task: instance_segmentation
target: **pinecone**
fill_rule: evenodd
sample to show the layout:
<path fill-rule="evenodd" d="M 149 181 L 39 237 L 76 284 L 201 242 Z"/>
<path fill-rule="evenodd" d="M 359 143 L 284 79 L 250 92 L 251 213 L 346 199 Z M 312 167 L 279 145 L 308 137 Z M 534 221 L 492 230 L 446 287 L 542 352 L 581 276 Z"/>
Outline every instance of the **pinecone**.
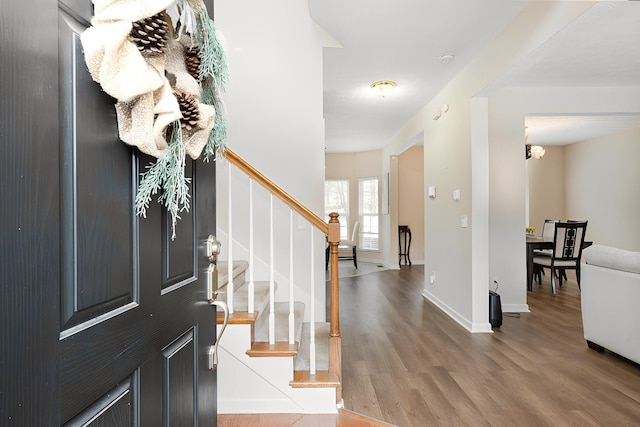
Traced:
<path fill-rule="evenodd" d="M 199 50 L 197 47 L 191 48 L 185 47 L 184 52 L 185 59 L 185 63 L 188 73 L 197 80 L 199 77 L 199 67 L 201 62 L 199 56 Z"/>
<path fill-rule="evenodd" d="M 164 17 L 164 11 L 155 15 L 132 23 L 133 27 L 130 33 L 131 40 L 135 43 L 141 52 L 152 53 L 163 53 L 167 44 L 169 34 L 168 29 L 168 25 Z"/>
<path fill-rule="evenodd" d="M 191 94 L 182 90 L 174 90 L 174 95 L 178 101 L 181 113 L 183 117 L 180 121 L 182 129 L 191 130 L 196 127 L 200 117 L 198 102 L 195 97 Z"/>

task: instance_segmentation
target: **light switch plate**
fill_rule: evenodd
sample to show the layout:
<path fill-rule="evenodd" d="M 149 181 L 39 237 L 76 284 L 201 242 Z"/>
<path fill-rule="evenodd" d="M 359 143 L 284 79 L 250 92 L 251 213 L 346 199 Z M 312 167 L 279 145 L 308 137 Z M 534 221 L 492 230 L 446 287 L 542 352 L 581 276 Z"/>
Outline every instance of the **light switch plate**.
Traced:
<path fill-rule="evenodd" d="M 429 186 L 428 189 L 428 197 L 434 199 L 436 198 L 436 187 L 434 186 Z"/>
<path fill-rule="evenodd" d="M 458 201 L 460 200 L 460 191 L 461 190 L 457 189 L 453 191 L 453 200 Z"/>
<path fill-rule="evenodd" d="M 467 215 L 461 215 L 460 220 L 460 224 L 461 228 L 467 228 L 468 226 L 468 219 Z"/>

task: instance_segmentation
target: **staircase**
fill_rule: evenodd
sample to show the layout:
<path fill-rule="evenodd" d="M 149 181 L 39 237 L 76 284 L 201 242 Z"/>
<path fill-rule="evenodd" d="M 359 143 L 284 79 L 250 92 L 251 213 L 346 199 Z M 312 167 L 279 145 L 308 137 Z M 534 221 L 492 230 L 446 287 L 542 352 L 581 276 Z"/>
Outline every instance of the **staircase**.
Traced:
<path fill-rule="evenodd" d="M 227 260 L 219 259 L 217 263 L 217 299 L 229 302 L 228 325 L 219 341 L 217 370 L 218 380 L 218 414 L 269 413 L 298 413 L 309 414 L 336 413 L 341 403 L 341 341 L 339 329 L 337 290 L 337 246 L 339 242 L 339 226 L 336 213 L 328 225 L 272 183 L 228 149 L 226 158 L 252 179 L 249 189 L 255 180 L 290 208 L 290 270 L 288 275 L 276 270 L 273 260 L 273 217 L 269 233 L 253 233 L 253 218 L 250 212 L 249 242 L 240 241 L 239 232 L 234 235 L 232 206 L 231 171 L 228 180 L 228 223 L 226 228 L 219 223 L 219 237 L 223 242 L 222 257 L 227 256 Z M 318 321 L 315 306 L 317 302 L 314 275 L 315 263 L 324 271 L 324 250 L 319 263 L 314 261 L 313 226 L 328 237 L 332 265 L 330 287 L 330 322 Z M 293 247 L 294 235 L 293 217 L 294 212 L 311 222 L 311 280 L 293 280 L 293 255 L 304 251 Z M 263 234 L 271 234 L 270 254 L 254 254 L 254 239 L 270 239 Z M 223 328 L 224 313 L 218 310 L 218 331 Z M 280 290 L 276 276 L 287 284 Z M 265 281 L 254 280 L 254 270 L 260 270 L 256 275 Z M 236 259 L 236 252 L 241 259 L 246 256 L 247 261 Z M 253 212 L 253 200 L 248 210 Z M 326 286 L 323 279 L 319 286 Z M 308 288 L 306 281 L 312 282 Z"/>

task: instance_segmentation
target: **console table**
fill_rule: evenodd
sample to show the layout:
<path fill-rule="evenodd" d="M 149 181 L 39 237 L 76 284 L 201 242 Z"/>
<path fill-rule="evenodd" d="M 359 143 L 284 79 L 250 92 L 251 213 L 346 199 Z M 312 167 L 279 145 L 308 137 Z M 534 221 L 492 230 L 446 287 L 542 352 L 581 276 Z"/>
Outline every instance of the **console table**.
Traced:
<path fill-rule="evenodd" d="M 402 265 L 403 256 L 405 264 L 412 265 L 409 254 L 410 250 L 411 242 L 411 231 L 408 225 L 398 225 L 399 250 L 399 264 Z"/>

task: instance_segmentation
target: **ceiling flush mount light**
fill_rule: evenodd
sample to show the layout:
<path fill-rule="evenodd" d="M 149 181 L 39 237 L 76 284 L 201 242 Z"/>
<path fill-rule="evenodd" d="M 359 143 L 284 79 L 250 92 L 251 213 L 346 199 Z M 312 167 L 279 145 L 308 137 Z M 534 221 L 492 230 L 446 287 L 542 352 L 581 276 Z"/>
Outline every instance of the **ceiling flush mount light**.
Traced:
<path fill-rule="evenodd" d="M 381 80 L 371 84 L 371 89 L 375 91 L 379 95 L 382 97 L 386 97 L 396 87 L 396 83 L 392 81 L 386 80 Z"/>

